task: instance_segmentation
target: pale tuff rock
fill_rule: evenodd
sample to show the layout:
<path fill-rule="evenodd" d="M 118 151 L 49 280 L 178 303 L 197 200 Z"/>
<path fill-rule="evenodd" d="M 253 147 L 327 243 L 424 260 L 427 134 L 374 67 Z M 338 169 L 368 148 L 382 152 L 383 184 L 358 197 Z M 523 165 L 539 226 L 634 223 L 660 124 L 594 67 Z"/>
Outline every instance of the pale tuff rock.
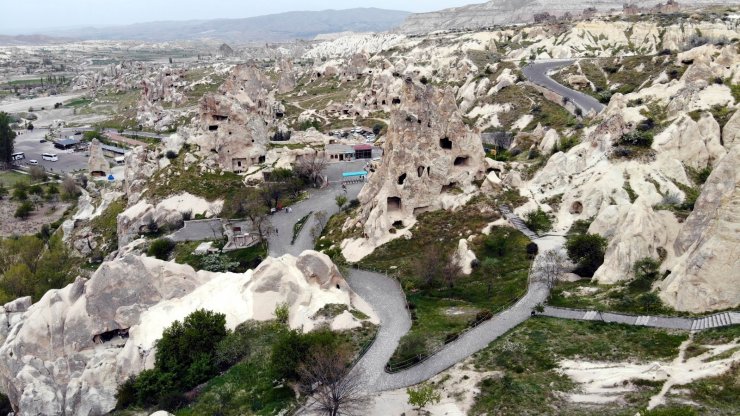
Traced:
<path fill-rule="evenodd" d="M 274 306 L 285 302 L 288 306 L 290 326 L 307 330 L 318 324 L 312 317 L 326 304 L 340 304 L 359 309 L 377 323 L 374 313 L 348 286 L 326 255 L 307 250 L 299 257 L 287 256 L 267 260 L 257 269 L 243 274 L 196 272 L 190 267 L 144 257 L 128 256 L 102 265 L 89 281 L 79 279 L 63 289 L 50 291 L 37 303 L 29 307 L 27 299 L 0 310 L 0 320 L 7 323 L 7 316 L 12 316 L 10 330 L 0 349 L 0 384 L 21 415 L 72 415 L 87 416 L 104 414 L 114 409 L 117 386 L 129 377 L 151 366 L 154 361 L 154 343 L 174 320 L 181 320 L 199 308 L 225 314 L 227 327 L 231 329 L 249 319 L 265 320 L 274 318 Z M 343 317 L 338 325 L 357 326 L 356 322 Z"/>
<path fill-rule="evenodd" d="M 704 186 L 693 211 L 687 219 L 676 240 L 674 246 L 678 258 L 670 268 L 671 274 L 661 284 L 660 298 L 677 310 L 697 312 L 737 307 L 740 302 L 740 250 L 740 193 L 738 189 L 738 166 L 740 166 L 740 147 L 734 146 L 715 168 Z"/>
<path fill-rule="evenodd" d="M 144 77 L 140 83 L 141 93 L 137 110 L 137 120 L 140 125 L 160 131 L 166 130 L 172 127 L 180 113 L 176 111 L 164 109 L 164 105 L 180 106 L 186 101 L 186 97 L 181 91 L 187 84 L 185 77 L 186 71 L 166 67 L 149 77 Z"/>
<path fill-rule="evenodd" d="M 277 93 L 284 94 L 293 90 L 296 86 L 296 76 L 292 61 L 287 59 L 281 59 L 278 63 L 276 68 L 279 75 L 279 79 L 277 85 Z"/>
<path fill-rule="evenodd" d="M 186 139 L 187 143 L 196 145 L 198 149 L 197 154 L 204 159 L 204 163 L 209 169 L 237 172 L 245 172 L 250 166 L 264 162 L 268 141 L 268 127 L 276 122 L 278 115 L 284 111 L 279 103 L 274 100 L 272 82 L 258 69 L 251 66 L 241 65 L 234 68 L 220 89 L 218 94 L 206 94 L 200 101 L 197 125 Z"/>
<path fill-rule="evenodd" d="M 109 163 L 103 154 L 102 145 L 98 139 L 93 139 L 90 145 L 89 149 L 88 170 L 91 175 L 106 176 L 110 169 Z"/>
<path fill-rule="evenodd" d="M 458 206 L 468 201 L 477 190 L 473 183 L 476 178 L 482 178 L 484 169 L 484 154 L 480 134 L 471 131 L 463 122 L 451 90 L 439 90 L 431 86 L 422 86 L 407 82 L 400 96 L 398 106 L 393 110 L 384 148 L 383 162 L 369 180 L 358 197 L 361 205 L 360 220 L 363 225 L 365 238 L 345 244 L 343 252 L 348 261 L 356 261 L 368 254 L 377 246 L 400 235 L 397 231 L 409 227 L 420 212 Z"/>
<path fill-rule="evenodd" d="M 688 166 L 697 169 L 715 165 L 724 156 L 726 152 L 720 141 L 720 126 L 711 114 L 703 113 L 697 123 L 687 115 L 683 115 L 662 132 L 654 137 L 653 148 L 664 157 L 670 157 L 681 161 Z"/>
<path fill-rule="evenodd" d="M 460 239 L 458 243 L 458 247 L 454 254 L 454 259 L 459 266 L 463 274 L 468 275 L 472 274 L 472 265 L 478 259 L 473 251 L 469 249 L 468 240 L 464 239 Z"/>
<path fill-rule="evenodd" d="M 265 153 L 268 140 L 268 132 L 264 120 L 257 114 L 245 108 L 236 100 L 220 95 L 208 94 L 200 102 L 200 132 L 190 138 L 189 142 L 199 147 L 198 155 L 208 160 L 212 160 L 219 169 L 238 172 L 245 171 L 247 167 L 258 163 Z"/>
<path fill-rule="evenodd" d="M 124 190 L 128 198 L 128 203 L 133 204 L 137 203 L 141 197 L 151 176 L 159 169 L 159 164 L 156 153 L 148 150 L 142 146 L 137 146 L 125 155 L 124 176 Z"/>
<path fill-rule="evenodd" d="M 218 215 L 223 207 L 223 200 L 210 201 L 186 193 L 172 196 L 154 205 L 143 199 L 130 206 L 117 217 L 117 232 L 119 247 L 123 247 L 144 233 L 155 232 L 162 227 L 177 227 L 182 225 L 185 215 L 189 214 L 194 216 L 200 214 L 208 218 Z"/>
<path fill-rule="evenodd" d="M 644 198 L 638 198 L 633 205 L 610 206 L 603 210 L 588 231 L 608 235 L 604 230 L 611 227 L 614 232 L 604 257 L 604 262 L 594 275 L 592 279 L 603 284 L 612 284 L 619 281 L 632 279 L 631 271 L 632 265 L 641 259 L 648 257 L 656 259 L 660 257 L 659 250 L 668 248 L 675 237 L 678 223 L 672 213 L 665 211 L 654 212 L 651 207 Z"/>
<path fill-rule="evenodd" d="M 740 143 L 740 111 L 736 111 L 724 127 L 722 134 L 722 141 L 725 148 L 729 151 L 735 145 Z"/>

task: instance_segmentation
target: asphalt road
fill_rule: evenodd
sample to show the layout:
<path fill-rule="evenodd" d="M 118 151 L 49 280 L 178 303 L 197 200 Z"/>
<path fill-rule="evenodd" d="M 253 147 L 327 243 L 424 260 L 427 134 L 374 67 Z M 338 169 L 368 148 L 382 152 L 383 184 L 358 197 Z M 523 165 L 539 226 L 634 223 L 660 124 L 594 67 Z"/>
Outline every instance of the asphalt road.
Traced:
<path fill-rule="evenodd" d="M 569 88 L 555 81 L 547 74 L 552 71 L 571 64 L 576 61 L 573 60 L 559 61 L 543 61 L 531 63 L 522 69 L 523 75 L 530 81 L 569 99 L 586 114 L 592 111 L 597 114 L 606 107 L 594 98 L 588 95 Z"/>

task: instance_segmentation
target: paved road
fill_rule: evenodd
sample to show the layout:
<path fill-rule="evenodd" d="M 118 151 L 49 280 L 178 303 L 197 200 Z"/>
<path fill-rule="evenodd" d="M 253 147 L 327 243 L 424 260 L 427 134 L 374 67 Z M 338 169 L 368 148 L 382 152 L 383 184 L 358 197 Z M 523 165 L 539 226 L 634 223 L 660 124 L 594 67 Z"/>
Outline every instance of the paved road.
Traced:
<path fill-rule="evenodd" d="M 540 61 L 532 63 L 523 68 L 523 75 L 530 81 L 567 98 L 582 110 L 584 114 L 594 111 L 597 115 L 605 106 L 593 97 L 566 87 L 550 78 L 548 73 L 559 68 L 572 64 L 575 60 Z"/>

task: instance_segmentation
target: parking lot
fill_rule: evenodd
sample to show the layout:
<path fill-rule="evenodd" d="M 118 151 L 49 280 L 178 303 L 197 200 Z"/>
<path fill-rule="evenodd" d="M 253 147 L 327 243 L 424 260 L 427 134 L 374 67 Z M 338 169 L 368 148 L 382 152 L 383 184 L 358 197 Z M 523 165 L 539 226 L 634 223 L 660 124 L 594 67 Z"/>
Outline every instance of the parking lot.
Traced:
<path fill-rule="evenodd" d="M 30 132 L 26 131 L 16 137 L 15 141 L 14 152 L 21 152 L 25 153 L 25 159 L 18 162 L 22 165 L 28 165 L 30 160 L 37 160 L 39 166 L 43 166 L 47 172 L 65 174 L 87 169 L 87 161 L 86 152 L 75 152 L 71 150 L 62 150 L 55 148 L 52 142 L 48 141 L 44 143 L 40 142 L 49 131 L 45 129 L 38 129 Z M 42 158 L 42 153 L 52 153 L 57 155 L 59 160 L 57 162 L 45 161 Z M 65 135 L 69 135 L 74 134 L 74 131 L 65 132 Z"/>

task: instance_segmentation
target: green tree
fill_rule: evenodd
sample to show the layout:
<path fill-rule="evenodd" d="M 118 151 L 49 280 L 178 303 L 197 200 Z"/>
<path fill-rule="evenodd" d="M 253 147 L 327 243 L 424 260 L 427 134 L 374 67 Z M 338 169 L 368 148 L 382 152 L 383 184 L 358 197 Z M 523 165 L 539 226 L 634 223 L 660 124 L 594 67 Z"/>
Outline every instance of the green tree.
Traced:
<path fill-rule="evenodd" d="M 338 195 L 335 197 L 335 201 L 337 205 L 340 209 L 341 210 L 343 206 L 347 203 L 348 199 L 347 196 L 343 195 Z"/>
<path fill-rule="evenodd" d="M 653 282 L 659 278 L 659 272 L 660 262 L 649 257 L 647 257 L 636 261 L 633 267 L 634 279 L 629 284 L 630 289 L 637 291 L 649 291 L 652 287 Z"/>
<path fill-rule="evenodd" d="M 30 216 L 34 209 L 33 204 L 29 201 L 23 201 L 17 208 L 15 212 L 14 216 L 23 220 L 25 220 Z"/>
<path fill-rule="evenodd" d="M 0 167 L 6 169 L 10 167 L 12 163 L 12 155 L 14 152 L 14 142 L 16 134 L 10 127 L 10 119 L 7 113 L 3 112 L 0 112 Z"/>
<path fill-rule="evenodd" d="M 605 251 L 608 243 L 606 239 L 597 234 L 583 234 L 579 235 L 573 235 L 569 236 L 566 244 L 567 253 L 570 258 L 577 266 L 575 273 L 585 277 L 592 277 L 596 270 L 603 264 Z"/>
<path fill-rule="evenodd" d="M 441 395 L 432 384 L 424 383 L 419 385 L 415 388 L 409 387 L 406 391 L 409 397 L 408 399 L 408 403 L 413 406 L 419 411 L 423 410 L 427 405 L 438 403 L 441 399 Z"/>
<path fill-rule="evenodd" d="M 536 211 L 532 211 L 526 214 L 525 219 L 525 223 L 529 229 L 537 233 L 549 231 L 552 227 L 552 220 L 548 214 L 544 212 L 540 207 Z"/>

